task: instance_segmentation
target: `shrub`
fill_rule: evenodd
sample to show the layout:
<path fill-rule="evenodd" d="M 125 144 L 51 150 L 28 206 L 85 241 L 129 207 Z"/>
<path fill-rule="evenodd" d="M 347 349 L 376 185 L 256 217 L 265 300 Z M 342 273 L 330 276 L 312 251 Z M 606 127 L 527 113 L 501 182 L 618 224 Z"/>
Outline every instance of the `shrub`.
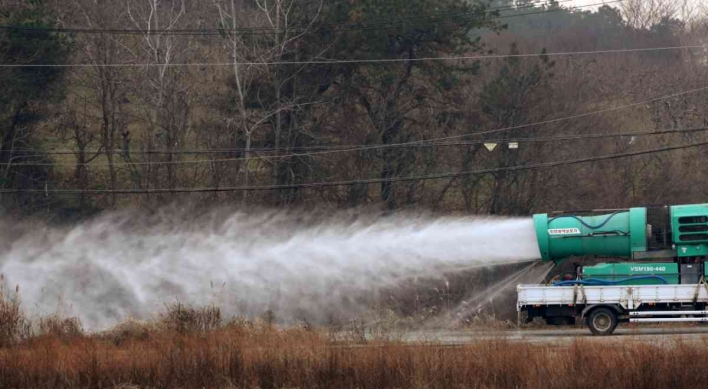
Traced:
<path fill-rule="evenodd" d="M 180 303 L 177 303 L 167 306 L 167 312 L 161 316 L 161 321 L 165 328 L 174 331 L 181 333 L 201 332 L 205 332 L 219 328 L 222 322 L 221 311 L 219 307 L 212 305 L 201 307 L 194 307 L 186 306 Z"/>
<path fill-rule="evenodd" d="M 44 336 L 52 336 L 64 340 L 71 340 L 71 339 L 83 336 L 83 328 L 81 323 L 78 318 L 74 317 L 66 318 L 57 313 L 40 318 L 37 323 L 37 335 Z"/>
<path fill-rule="evenodd" d="M 14 292 L 10 292 L 6 287 L 4 283 L 4 277 L 0 274 L 0 347 L 6 347 L 15 343 L 22 339 L 27 338 L 31 335 L 31 322 L 26 318 L 21 309 L 21 304 L 19 296 L 19 287 L 15 288 Z"/>

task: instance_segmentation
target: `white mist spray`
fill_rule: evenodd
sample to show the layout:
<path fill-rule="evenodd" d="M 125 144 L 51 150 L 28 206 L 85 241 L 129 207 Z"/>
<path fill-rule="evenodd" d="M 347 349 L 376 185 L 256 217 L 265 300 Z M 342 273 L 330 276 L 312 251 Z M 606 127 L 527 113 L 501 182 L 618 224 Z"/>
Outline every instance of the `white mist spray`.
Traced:
<path fill-rule="evenodd" d="M 444 273 L 477 267 L 532 261 L 539 258 L 532 219 L 470 218 L 430 218 L 396 216 L 348 221 L 346 215 L 335 215 L 323 221 L 300 222 L 297 216 L 277 213 L 210 215 L 189 221 L 179 218 L 144 221 L 129 212 L 101 217 L 69 229 L 47 229 L 25 234 L 13 242 L 0 258 L 0 270 L 13 286 L 18 283 L 25 306 L 40 314 L 53 313 L 59 304 L 81 320 L 88 329 L 101 329 L 131 317 L 148 319 L 168 303 L 202 304 L 217 303 L 230 314 L 258 315 L 269 309 L 281 320 L 324 320 L 333 312 L 355 312 L 360 306 L 361 295 L 415 276 L 434 277 Z"/>

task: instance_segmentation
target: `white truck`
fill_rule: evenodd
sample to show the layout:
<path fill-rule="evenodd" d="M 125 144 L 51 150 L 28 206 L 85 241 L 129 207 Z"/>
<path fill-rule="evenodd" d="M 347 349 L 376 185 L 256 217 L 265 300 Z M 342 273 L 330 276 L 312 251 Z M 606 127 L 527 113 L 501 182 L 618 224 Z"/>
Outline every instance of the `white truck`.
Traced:
<path fill-rule="evenodd" d="M 708 321 L 708 287 L 705 281 L 708 277 L 708 203 L 701 204 L 567 212 L 557 212 L 533 215 L 536 237 L 542 261 L 560 264 L 570 258 L 608 258 L 611 262 L 582 266 L 576 264 L 574 272 L 563 275 L 550 285 L 518 285 L 518 313 L 526 312 L 528 321 L 538 317 L 545 318 L 548 324 L 572 324 L 580 317 L 595 335 L 611 335 L 619 322 L 697 322 Z"/>
<path fill-rule="evenodd" d="M 566 286 L 532 285 L 518 285 L 517 290 L 518 296 L 517 307 L 518 313 L 526 312 L 528 322 L 535 317 L 544 317 L 549 324 L 573 324 L 576 318 L 583 319 L 594 335 L 611 335 L 620 322 L 708 322 L 708 311 L 705 306 L 708 301 L 708 285 L 702 280 L 697 284 L 610 286 L 586 286 L 582 285 Z"/>

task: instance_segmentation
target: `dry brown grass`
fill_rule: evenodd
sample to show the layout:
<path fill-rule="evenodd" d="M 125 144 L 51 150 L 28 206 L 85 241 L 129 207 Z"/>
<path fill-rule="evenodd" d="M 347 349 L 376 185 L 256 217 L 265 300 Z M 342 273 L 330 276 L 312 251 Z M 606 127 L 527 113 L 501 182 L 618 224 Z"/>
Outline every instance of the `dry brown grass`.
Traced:
<path fill-rule="evenodd" d="M 220 308 L 216 306 L 211 305 L 203 307 L 190 307 L 180 303 L 167 306 L 167 312 L 161 316 L 161 323 L 166 329 L 176 331 L 181 333 L 198 332 L 205 332 L 219 328 L 222 323 L 222 317 Z"/>
<path fill-rule="evenodd" d="M 300 329 L 280 330 L 270 326 L 249 325 L 223 328 L 203 333 L 182 333 L 162 329 L 146 339 L 129 339 L 119 344 L 97 337 L 81 337 L 68 342 L 49 336 L 33 339 L 18 345 L 0 349 L 0 380 L 6 388 L 114 388 L 119 385 L 132 388 L 417 388 L 675 388 L 702 387 L 704 368 L 700 362 L 708 356 L 706 344 L 677 343 L 666 346 L 638 344 L 619 344 L 578 341 L 566 346 L 536 345 L 498 340 L 488 340 L 457 347 L 414 345 L 388 341 L 359 344 L 328 341 L 317 332 Z"/>
<path fill-rule="evenodd" d="M 20 308 L 21 304 L 18 292 L 20 288 L 16 288 L 13 293 L 7 290 L 2 276 L 0 274 L 0 347 L 6 347 L 12 345 L 21 340 L 31 335 L 31 323 L 23 314 Z"/>
<path fill-rule="evenodd" d="M 70 340 L 84 336 L 82 325 L 76 317 L 64 317 L 58 314 L 53 314 L 45 317 L 42 317 L 38 320 L 34 336 L 50 336 L 65 340 Z"/>
<path fill-rule="evenodd" d="M 330 332 L 309 327 L 280 329 L 266 318 L 256 321 L 240 319 L 223 320 L 220 310 L 215 307 L 197 308 L 173 305 L 155 322 L 128 321 L 110 331 L 99 334 L 86 334 L 76 319 L 51 316 L 40 319 L 33 327 L 21 314 L 17 293 L 0 300 L 0 325 L 6 340 L 0 348 L 0 388 L 26 389 L 162 388 L 166 389 L 229 388 L 348 388 L 352 389 L 405 388 L 603 388 L 692 388 L 704 386 L 702 361 L 708 357 L 708 341 L 661 343 L 622 343 L 619 338 L 608 338 L 606 342 L 580 341 L 562 345 L 515 343 L 504 339 L 479 341 L 459 346 L 409 344 L 395 340 L 397 336 L 367 336 L 363 327 L 343 327 L 344 336 L 332 336 Z"/>

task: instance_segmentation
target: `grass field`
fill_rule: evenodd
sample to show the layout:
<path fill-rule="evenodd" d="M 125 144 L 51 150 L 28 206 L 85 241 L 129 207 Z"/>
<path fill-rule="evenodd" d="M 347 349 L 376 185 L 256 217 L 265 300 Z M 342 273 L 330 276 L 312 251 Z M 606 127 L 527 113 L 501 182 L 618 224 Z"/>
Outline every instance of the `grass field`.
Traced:
<path fill-rule="evenodd" d="M 0 381 L 5 388 L 108 388 L 125 387 L 158 388 L 567 388 L 666 388 L 701 387 L 705 383 L 703 361 L 708 355 L 706 344 L 692 345 L 678 343 L 669 347 L 657 347 L 645 345 L 605 344 L 576 342 L 569 346 L 536 345 L 489 340 L 457 347 L 406 344 L 388 341 L 364 344 L 331 342 L 319 332 L 302 329 L 281 330 L 265 327 L 231 327 L 202 333 L 182 334 L 170 331 L 146 334 L 142 337 L 80 337 L 63 339 L 55 336 L 43 336 L 0 350 Z"/>
<path fill-rule="evenodd" d="M 693 343 L 677 342 L 653 345 L 649 343 L 593 342 L 578 341 L 563 345 L 516 343 L 504 339 L 484 340 L 460 346 L 403 343 L 393 340 L 365 341 L 357 333 L 339 332 L 335 337 L 331 330 L 302 327 L 281 329 L 265 321 L 224 320 L 216 307 L 196 308 L 173 306 L 155 323 L 127 322 L 107 332 L 90 334 L 84 332 L 76 320 L 50 316 L 32 324 L 22 316 L 16 301 L 4 297 L 0 306 L 0 332 L 3 344 L 0 348 L 0 388 L 60 389 L 65 388 L 334 388 L 570 388 L 703 388 L 705 381 L 703 361 L 708 357 L 708 342 Z"/>

